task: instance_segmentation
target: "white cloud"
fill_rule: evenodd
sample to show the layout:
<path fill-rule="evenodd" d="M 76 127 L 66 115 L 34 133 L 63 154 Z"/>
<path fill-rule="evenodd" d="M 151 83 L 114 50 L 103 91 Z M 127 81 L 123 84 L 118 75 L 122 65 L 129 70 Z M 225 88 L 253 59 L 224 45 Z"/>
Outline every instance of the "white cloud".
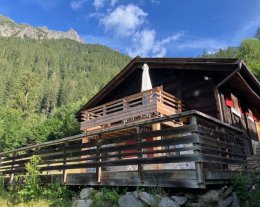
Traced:
<path fill-rule="evenodd" d="M 108 14 L 98 13 L 94 13 L 89 16 L 99 19 L 100 24 L 104 26 L 105 30 L 111 34 L 115 37 L 121 37 L 116 39 L 119 42 L 126 42 L 128 46 L 120 49 L 125 51 L 132 57 L 139 55 L 145 57 L 161 57 L 166 56 L 168 51 L 200 50 L 215 51 L 221 48 L 227 48 L 227 43 L 215 39 L 209 38 L 205 38 L 191 37 L 186 35 L 181 31 L 174 34 L 170 36 L 163 38 L 159 38 L 155 29 L 151 28 L 147 28 L 147 18 L 148 14 L 144 10 L 138 6 L 131 4 L 127 5 L 120 5 L 112 10 L 108 10 Z M 113 45 L 116 43 L 112 41 Z"/>
<path fill-rule="evenodd" d="M 144 56 L 161 57 L 167 55 L 167 47 L 166 45 L 174 41 L 176 41 L 183 35 L 182 31 L 171 36 L 167 37 L 163 39 L 158 39 L 155 30 L 153 29 L 146 28 L 146 24 L 145 24 L 148 14 L 139 7 L 130 3 L 129 5 L 121 5 L 117 7 L 106 15 L 100 18 L 100 24 L 103 25 L 106 31 L 111 32 L 115 36 L 127 40 L 130 45 L 126 50 L 129 55 L 133 57 L 137 55 Z"/>
<path fill-rule="evenodd" d="M 226 43 L 225 42 L 210 38 L 195 38 L 189 39 L 187 36 L 186 39 L 178 41 L 175 45 L 176 49 L 180 50 L 195 49 L 205 49 L 208 51 L 215 51 L 221 48 L 223 48 L 221 49 L 227 48 L 228 44 Z"/>
<path fill-rule="evenodd" d="M 98 10 L 106 6 L 106 2 L 107 4 L 108 2 L 110 7 L 114 7 L 119 1 L 120 0 L 93 0 L 92 3 L 92 5 L 96 8 L 94 9 Z M 71 1 L 70 5 L 73 10 L 77 10 L 82 8 L 84 3 L 88 1 L 89 0 L 74 0 L 72 1 Z"/>
<path fill-rule="evenodd" d="M 241 40 L 245 38 L 252 37 L 253 34 L 254 36 L 257 29 L 260 25 L 260 14 L 259 12 L 253 16 L 250 20 L 244 22 L 244 24 L 240 26 L 240 27 L 236 33 L 236 34 L 233 39 L 232 43 L 235 44 L 240 44 Z"/>
<path fill-rule="evenodd" d="M 88 0 L 79 0 L 75 1 L 72 1 L 70 4 L 70 5 L 73 10 L 77 10 L 82 8 L 83 6 L 83 4 Z"/>
<path fill-rule="evenodd" d="M 111 0 L 110 4 L 112 7 L 116 5 L 114 4 L 117 4 L 119 0 Z"/>
<path fill-rule="evenodd" d="M 149 56 L 156 57 L 162 57 L 166 55 L 167 54 L 167 50 L 165 46 L 167 44 L 174 41 L 177 41 L 183 34 L 184 33 L 180 32 L 168 37 L 161 40 L 157 40 L 156 37 L 156 31 L 154 30 L 145 29 L 141 31 L 136 33 L 133 38 L 132 41 L 133 46 L 132 47 L 127 49 L 128 54 L 132 57 L 139 55 L 145 57 Z"/>
<path fill-rule="evenodd" d="M 105 16 L 103 15 L 105 14 L 98 12 L 94 12 L 92 13 L 91 13 L 87 16 L 85 16 L 91 18 L 95 18 L 99 19 Z"/>
<path fill-rule="evenodd" d="M 104 7 L 106 0 L 94 0 L 93 2 L 93 6 L 97 9 Z"/>
<path fill-rule="evenodd" d="M 125 6 L 123 5 L 118 6 L 117 8 L 105 16 L 100 20 L 100 23 L 105 26 L 105 30 L 107 31 L 111 31 L 115 36 L 122 37 L 128 36 L 134 34 L 137 29 L 142 25 L 143 25 L 145 21 L 145 17 L 148 15 L 141 8 L 132 4 L 130 4 Z"/>
<path fill-rule="evenodd" d="M 152 5 L 153 4 L 158 4 L 156 5 L 160 4 L 160 1 L 158 0 L 151 0 Z"/>

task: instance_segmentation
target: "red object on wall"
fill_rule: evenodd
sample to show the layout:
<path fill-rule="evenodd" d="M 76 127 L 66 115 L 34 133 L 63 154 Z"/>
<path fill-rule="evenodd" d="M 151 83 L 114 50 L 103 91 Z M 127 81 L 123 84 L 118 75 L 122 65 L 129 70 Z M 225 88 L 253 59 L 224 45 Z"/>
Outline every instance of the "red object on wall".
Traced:
<path fill-rule="evenodd" d="M 135 149 L 136 147 L 137 146 L 133 146 L 133 149 L 125 150 L 124 153 L 137 153 L 137 150 Z M 130 141 L 125 141 L 126 146 L 127 145 L 134 144 L 136 145 L 137 143 L 137 141 L 135 140 L 128 140 Z M 138 154 L 134 155 L 124 156 L 126 158 L 130 158 L 138 156 L 136 155 Z"/>
<path fill-rule="evenodd" d="M 231 95 L 229 94 L 227 95 L 226 93 L 225 98 L 225 102 L 228 107 L 233 107 L 233 103 L 231 97 Z"/>
<path fill-rule="evenodd" d="M 133 146 L 133 149 L 125 150 L 124 153 L 136 153 L 136 155 L 123 156 L 125 157 L 123 158 L 130 158 L 137 157 L 137 149 L 134 148 L 137 148 Z M 125 145 L 136 144 L 137 144 L 137 141 L 135 140 L 128 140 L 130 141 L 125 141 Z M 146 142 L 152 142 L 153 140 L 153 138 L 146 138 L 146 140 L 145 138 Z M 149 147 L 149 148 L 144 149 L 147 151 L 153 151 L 154 148 L 153 147 Z M 147 157 L 154 157 L 154 154 L 147 154 Z"/>

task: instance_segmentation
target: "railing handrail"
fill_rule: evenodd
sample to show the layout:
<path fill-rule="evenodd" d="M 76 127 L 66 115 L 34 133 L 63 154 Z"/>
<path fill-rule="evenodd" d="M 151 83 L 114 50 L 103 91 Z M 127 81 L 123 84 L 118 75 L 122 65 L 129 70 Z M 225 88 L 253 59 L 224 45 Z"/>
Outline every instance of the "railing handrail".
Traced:
<path fill-rule="evenodd" d="M 161 92 L 165 95 L 174 100 L 175 101 L 181 101 L 180 99 L 164 91 L 159 87 L 155 87 L 155 88 L 142 92 L 134 94 L 118 99 L 114 100 L 98 106 L 91 108 L 87 109 L 82 113 L 87 113 L 92 112 L 96 110 L 101 110 L 105 107 L 111 107 L 111 105 L 116 104 L 124 104 L 124 101 L 128 101 L 127 102 L 140 98 L 144 97 L 144 95 L 155 94 L 153 93 Z"/>
<path fill-rule="evenodd" d="M 122 104 L 124 100 L 131 99 L 134 97 L 135 97 L 135 99 L 138 94 L 141 98 L 143 94 L 144 94 L 158 90 L 158 87 L 151 89 L 146 91 L 134 94 L 118 99 L 114 100 L 98 106 L 84 110 L 83 113 L 84 113 L 95 110 L 100 108 L 101 110 L 104 106 L 111 105 L 114 103 L 118 103 L 122 102 Z"/>
<path fill-rule="evenodd" d="M 193 116 L 197 116 L 203 119 L 207 120 L 220 126 L 228 128 L 239 133 L 244 133 L 244 131 L 228 124 L 221 121 L 213 117 L 203 113 L 196 110 L 189 110 L 191 111 L 187 111 L 172 115 L 153 119 L 144 121 L 141 121 L 137 123 L 130 123 L 116 127 L 112 128 L 102 129 L 96 131 L 90 132 L 85 133 L 56 140 L 42 143 L 28 146 L 8 151 L 0 153 L 0 157 L 4 156 L 5 155 L 22 151 L 37 148 L 51 146 L 59 144 L 62 144 L 67 142 L 79 140 L 86 137 L 90 137 L 101 134 L 102 133 L 107 133 L 112 132 L 123 129 L 127 129 L 156 123 L 164 122 L 183 118 Z"/>

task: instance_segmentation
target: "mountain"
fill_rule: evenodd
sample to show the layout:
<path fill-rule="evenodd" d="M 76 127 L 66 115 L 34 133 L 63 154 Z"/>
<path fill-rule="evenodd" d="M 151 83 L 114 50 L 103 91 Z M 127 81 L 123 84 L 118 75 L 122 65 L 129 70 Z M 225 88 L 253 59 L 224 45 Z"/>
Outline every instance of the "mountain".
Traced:
<path fill-rule="evenodd" d="M 51 30 L 44 26 L 42 27 L 34 27 L 27 24 L 18 24 L 8 17 L 4 16 L 0 16 L 0 37 L 13 37 L 26 38 L 38 40 L 43 39 L 68 39 L 75 40 L 75 41 L 83 43 L 84 41 L 80 37 L 75 30 L 71 29 L 70 30 L 66 32 Z"/>

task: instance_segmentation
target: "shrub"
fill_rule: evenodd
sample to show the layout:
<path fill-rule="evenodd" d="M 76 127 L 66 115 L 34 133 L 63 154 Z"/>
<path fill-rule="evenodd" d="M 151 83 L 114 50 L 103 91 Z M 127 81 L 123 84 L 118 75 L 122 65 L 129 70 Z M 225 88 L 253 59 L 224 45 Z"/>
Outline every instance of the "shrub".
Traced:
<path fill-rule="evenodd" d="M 242 207 L 243 206 L 257 207 L 260 206 L 260 199 L 259 201 L 260 195 L 260 185 L 259 187 L 260 181 L 260 173 L 250 173 L 246 174 L 241 172 L 242 173 L 236 174 L 236 175 L 232 177 L 232 183 L 234 187 L 236 192 L 242 203 Z"/>
<path fill-rule="evenodd" d="M 94 193 L 92 197 L 93 201 L 93 207 L 105 207 L 109 206 L 114 207 L 118 207 L 118 200 L 120 196 L 118 189 L 112 188 L 102 188 L 102 192 L 101 190 L 100 194 L 96 194 Z"/>
<path fill-rule="evenodd" d="M 40 184 L 40 176 L 39 178 L 40 173 L 38 165 L 39 165 L 41 160 L 40 157 L 36 156 L 33 156 L 30 160 L 30 162 L 26 163 L 26 174 L 24 177 L 24 183 L 22 187 L 18 192 L 19 197 L 20 195 L 20 200 L 23 201 L 27 202 L 32 200 L 39 199 L 40 195 L 42 191 Z"/>
<path fill-rule="evenodd" d="M 250 182 L 250 176 L 241 172 L 242 173 L 235 174 L 232 178 L 232 183 L 235 189 L 238 196 L 242 202 L 244 202 L 248 200 L 249 196 L 248 186 Z"/>
<path fill-rule="evenodd" d="M 58 182 L 56 182 L 48 186 L 43 189 L 43 197 L 49 200 L 50 202 L 50 206 L 57 207 L 57 206 L 62 207 L 72 206 L 71 205 L 71 199 L 74 195 L 75 194 L 66 187 L 67 186 L 62 185 Z"/>
<path fill-rule="evenodd" d="M 8 196 L 5 196 L 9 203 L 13 206 L 27 206 L 26 204 L 30 205 L 35 202 L 41 201 L 41 203 L 45 203 L 46 206 L 55 207 L 59 206 L 60 207 L 67 207 L 71 206 L 71 200 L 73 193 L 64 186 L 57 182 L 54 183 L 47 186 L 42 185 L 40 178 L 40 170 L 39 166 L 41 162 L 40 156 L 33 156 L 30 160 L 26 165 L 26 174 L 23 176 L 14 176 L 14 182 L 8 189 Z M 0 187 L 0 193 L 1 191 L 1 185 Z"/>

